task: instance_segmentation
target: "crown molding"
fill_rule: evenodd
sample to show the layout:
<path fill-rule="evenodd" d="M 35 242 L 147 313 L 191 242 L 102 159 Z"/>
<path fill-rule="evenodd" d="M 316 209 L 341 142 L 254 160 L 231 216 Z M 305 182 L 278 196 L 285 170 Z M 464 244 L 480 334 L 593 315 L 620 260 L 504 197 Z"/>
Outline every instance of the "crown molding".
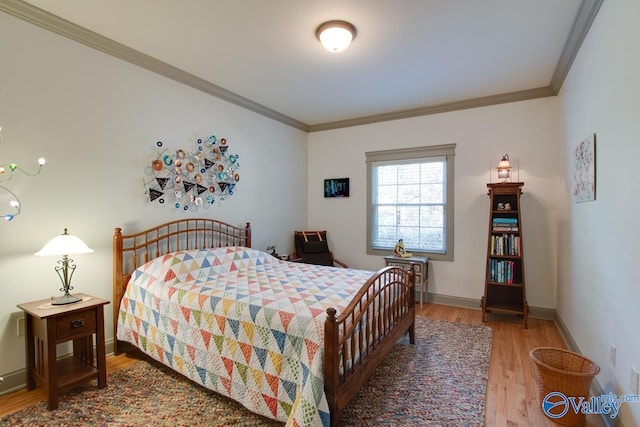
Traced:
<path fill-rule="evenodd" d="M 403 119 L 415 117 L 475 108 L 547 97 L 556 95 L 548 85 L 547 87 L 543 87 L 488 96 L 475 98 L 423 107 L 350 119 L 309 126 L 309 132 L 314 132 L 369 124 L 386 121 Z"/>
<path fill-rule="evenodd" d="M 0 0 L 0 10 L 8 14 L 110 55 L 128 62 L 233 104 L 301 130 L 308 131 L 308 125 L 248 99 L 178 68 L 82 27 L 20 0 Z"/>
<path fill-rule="evenodd" d="M 183 84 L 218 98 L 305 132 L 315 132 L 442 113 L 553 96 L 558 94 L 576 56 L 604 0 L 583 0 L 558 63 L 548 86 L 434 105 L 312 125 L 297 120 L 241 96 L 178 68 L 54 15 L 21 0 L 0 0 L 0 10 L 8 14 L 45 29 Z"/>
<path fill-rule="evenodd" d="M 559 93 L 563 83 L 592 24 L 604 0 L 583 0 L 562 53 L 550 82 L 550 86 L 556 95 Z"/>

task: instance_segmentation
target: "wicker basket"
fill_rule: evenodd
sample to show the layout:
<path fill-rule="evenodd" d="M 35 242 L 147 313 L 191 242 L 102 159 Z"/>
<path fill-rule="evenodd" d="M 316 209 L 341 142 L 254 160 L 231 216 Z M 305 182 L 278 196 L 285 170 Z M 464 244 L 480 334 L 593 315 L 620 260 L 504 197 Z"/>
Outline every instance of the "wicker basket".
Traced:
<path fill-rule="evenodd" d="M 540 405 L 541 409 L 545 397 L 552 392 L 558 392 L 563 394 L 567 397 L 588 398 L 590 386 L 593 378 L 600 371 L 600 367 L 595 363 L 579 354 L 558 348 L 541 347 L 531 350 L 530 356 L 536 368 L 536 376 L 539 392 Z M 569 426 L 584 426 L 586 422 L 586 416 L 580 412 L 576 413 L 570 405 L 563 417 L 554 418 L 545 413 L 550 419 L 558 423 Z M 564 405 L 559 405 L 558 410 L 560 411 Z"/>

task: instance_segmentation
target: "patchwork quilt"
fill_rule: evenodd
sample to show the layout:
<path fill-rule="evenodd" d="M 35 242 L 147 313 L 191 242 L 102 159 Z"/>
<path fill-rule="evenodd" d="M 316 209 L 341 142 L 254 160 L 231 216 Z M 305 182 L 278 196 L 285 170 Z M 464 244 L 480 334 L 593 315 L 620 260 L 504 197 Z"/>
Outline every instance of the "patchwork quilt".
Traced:
<path fill-rule="evenodd" d="M 217 249 L 174 252 L 148 262 L 134 271 L 120 306 L 117 338 L 132 343 L 150 356 L 200 384 L 238 401 L 251 411 L 293 426 L 329 425 L 329 412 L 323 382 L 324 322 L 327 308 L 334 307 L 340 313 L 373 272 L 311 265 L 281 261 L 264 252 L 242 247 L 226 247 Z"/>

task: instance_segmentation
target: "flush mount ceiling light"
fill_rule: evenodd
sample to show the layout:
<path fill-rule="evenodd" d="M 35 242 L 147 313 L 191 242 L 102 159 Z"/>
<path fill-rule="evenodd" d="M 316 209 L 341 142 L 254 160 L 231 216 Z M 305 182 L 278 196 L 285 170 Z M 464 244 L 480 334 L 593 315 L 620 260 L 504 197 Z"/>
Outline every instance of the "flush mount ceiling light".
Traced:
<path fill-rule="evenodd" d="M 348 22 L 339 20 L 334 20 L 323 23 L 317 28 L 316 35 L 318 39 L 326 49 L 332 52 L 339 52 L 345 50 L 350 44 L 355 37 L 357 33 L 355 26 Z"/>

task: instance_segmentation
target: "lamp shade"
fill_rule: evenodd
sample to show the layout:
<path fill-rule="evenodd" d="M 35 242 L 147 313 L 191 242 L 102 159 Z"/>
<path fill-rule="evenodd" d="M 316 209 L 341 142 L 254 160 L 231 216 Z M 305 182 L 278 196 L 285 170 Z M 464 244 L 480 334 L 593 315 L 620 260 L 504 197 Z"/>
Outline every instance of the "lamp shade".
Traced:
<path fill-rule="evenodd" d="M 511 168 L 508 155 L 506 154 L 505 154 L 500 161 L 497 167 L 500 170 L 510 169 Z"/>
<path fill-rule="evenodd" d="M 356 27 L 345 21 L 335 20 L 337 21 L 329 21 L 322 24 L 317 28 L 316 36 L 327 50 L 334 52 L 339 52 L 344 50 L 349 46 L 356 35 Z"/>
<path fill-rule="evenodd" d="M 78 237 L 68 234 L 68 231 L 65 227 L 64 233 L 53 238 L 39 251 L 34 254 L 40 256 L 68 255 L 77 254 L 82 254 L 94 252 L 93 249 L 89 248 L 85 243 L 81 241 Z"/>
<path fill-rule="evenodd" d="M 502 158 L 498 164 L 497 168 L 498 172 L 498 178 L 503 179 L 505 183 L 510 177 L 510 171 L 511 167 L 508 154 L 505 154 Z"/>

